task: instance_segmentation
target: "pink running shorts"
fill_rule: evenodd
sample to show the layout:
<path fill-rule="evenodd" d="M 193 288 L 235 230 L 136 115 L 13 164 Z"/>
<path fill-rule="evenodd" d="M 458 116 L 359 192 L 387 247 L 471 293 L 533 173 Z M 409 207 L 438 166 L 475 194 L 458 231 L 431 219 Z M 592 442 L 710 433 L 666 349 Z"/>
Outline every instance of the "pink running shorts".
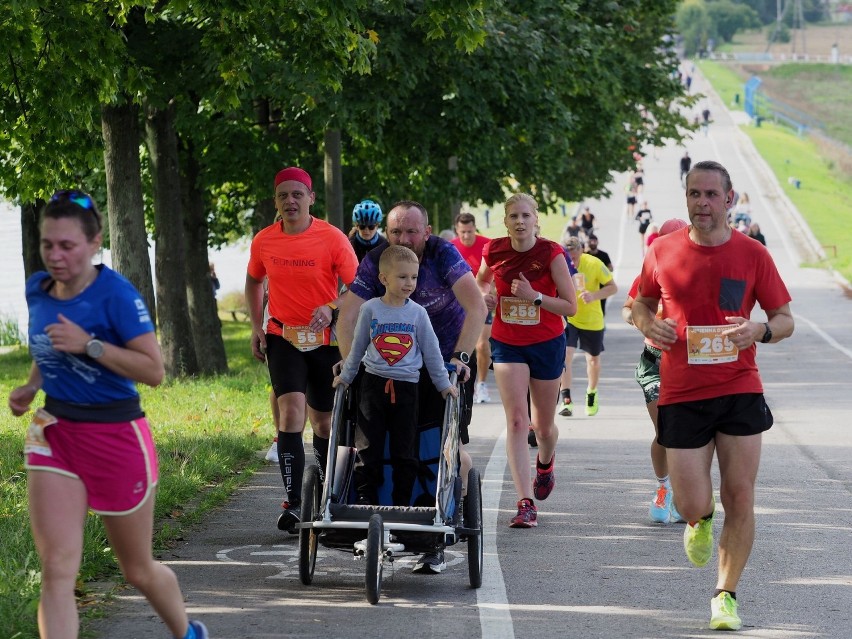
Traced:
<path fill-rule="evenodd" d="M 80 479 L 86 488 L 88 505 L 98 515 L 121 515 L 128 514 L 138 509 L 153 492 L 158 480 L 158 466 L 156 450 L 147 420 L 142 418 L 127 422 L 107 423 L 79 422 L 56 417 L 56 422 L 44 427 L 38 444 L 33 446 L 28 433 L 25 468 L 30 471 L 48 471 Z"/>

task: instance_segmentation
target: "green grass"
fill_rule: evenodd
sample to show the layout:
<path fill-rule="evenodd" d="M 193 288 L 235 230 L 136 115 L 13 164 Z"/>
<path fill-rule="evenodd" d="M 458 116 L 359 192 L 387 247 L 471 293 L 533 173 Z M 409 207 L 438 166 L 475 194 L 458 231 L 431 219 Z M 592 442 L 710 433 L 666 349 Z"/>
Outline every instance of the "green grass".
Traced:
<path fill-rule="evenodd" d="M 0 346 L 11 346 L 21 344 L 22 340 L 21 332 L 16 318 L 4 314 L 0 314 Z"/>
<path fill-rule="evenodd" d="M 162 551 L 183 535 L 186 528 L 197 523 L 211 508 L 219 505 L 263 463 L 256 452 L 267 447 L 273 432 L 268 402 L 268 375 L 265 367 L 252 358 L 249 352 L 249 324 L 224 320 L 223 330 L 231 373 L 215 378 L 171 381 L 155 389 L 140 387 L 143 405 L 157 442 L 160 471 L 156 509 L 155 550 Z M 13 417 L 5 405 L 0 413 L 0 554 L 0 627 L 3 638 L 28 639 L 38 637 L 35 614 L 41 573 L 29 529 L 22 447 L 28 419 Z M 97 615 L 102 597 L 95 594 L 94 582 L 120 581 L 115 558 L 107 543 L 100 519 L 90 513 L 85 527 L 84 560 L 78 585 L 79 600 L 84 615 Z M 26 347 L 0 355 L 0 396 L 5 398 L 13 388 L 24 382 L 31 362 Z"/>
<path fill-rule="evenodd" d="M 800 137 L 787 128 L 764 121 L 761 127 L 744 126 L 743 130 L 750 137 L 758 151 L 771 168 L 782 188 L 810 227 L 818 241 L 826 250 L 826 265 L 840 272 L 847 280 L 852 281 L 852 172 L 829 146 L 810 136 Z M 703 74 L 730 106 L 735 92 L 742 92 L 742 84 L 739 76 L 728 65 L 702 60 L 699 65 Z M 812 89 L 814 103 L 823 100 L 818 94 L 820 84 L 815 84 Z M 801 180 L 801 188 L 797 189 L 787 182 L 790 176 Z"/>
<path fill-rule="evenodd" d="M 744 86 L 745 78 L 739 74 L 729 65 L 705 60 L 701 60 L 695 64 L 730 110 L 742 110 L 744 98 Z M 739 94 L 739 106 L 735 105 L 733 97 Z"/>
<path fill-rule="evenodd" d="M 761 155 L 771 167 L 783 189 L 807 222 L 820 244 L 826 247 L 827 264 L 839 272 L 848 280 L 852 281 L 852 190 L 852 177 L 842 175 L 822 153 L 819 145 L 809 137 L 800 138 L 781 127 L 765 122 L 760 128 L 749 127 L 745 129 Z M 802 186 L 798 189 L 788 183 L 788 176 L 801 180 Z"/>
<path fill-rule="evenodd" d="M 825 134 L 852 148 L 852 107 L 849 103 L 849 97 L 852 93 L 852 66 L 835 64 L 812 64 L 798 63 L 773 66 L 759 75 L 763 81 L 763 87 L 768 95 L 777 96 L 783 102 L 806 112 L 824 125 Z"/>

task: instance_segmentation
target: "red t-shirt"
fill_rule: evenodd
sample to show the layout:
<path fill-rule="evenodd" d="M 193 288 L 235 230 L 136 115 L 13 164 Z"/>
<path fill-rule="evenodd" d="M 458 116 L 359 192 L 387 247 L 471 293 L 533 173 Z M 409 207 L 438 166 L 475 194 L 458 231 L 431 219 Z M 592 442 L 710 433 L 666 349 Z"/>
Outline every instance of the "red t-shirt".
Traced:
<path fill-rule="evenodd" d="M 701 246 L 690 240 L 688 227 L 659 238 L 652 244 L 643 264 L 639 287 L 641 296 L 661 299 L 663 303 L 663 317 L 675 319 L 678 338 L 669 351 L 663 351 L 660 369 L 661 379 L 659 405 L 698 400 L 735 394 L 764 392 L 755 359 L 756 345 L 738 353 L 736 361 L 716 364 L 688 364 L 687 327 L 727 325 L 726 316 L 740 316 L 749 318 L 756 303 L 766 310 L 776 309 L 790 302 L 791 298 L 767 249 L 743 234 L 734 232 L 725 244 L 713 247 Z"/>
<path fill-rule="evenodd" d="M 450 241 L 457 249 L 463 258 L 470 266 L 475 277 L 479 271 L 482 260 L 482 254 L 485 247 L 491 239 L 481 235 L 475 235 L 474 244 L 470 247 L 465 246 L 462 242 L 460 238 L 457 237 Z"/>
<path fill-rule="evenodd" d="M 252 239 L 247 273 L 260 282 L 267 276 L 269 281 L 269 293 L 268 310 L 270 316 L 277 319 L 287 326 L 304 326 L 309 323 L 314 309 L 338 298 L 339 279 L 347 285 L 351 284 L 359 264 L 346 234 L 322 220 L 313 218 L 310 226 L 302 233 L 290 235 L 283 232 L 279 222 L 263 229 Z M 270 334 L 281 335 L 282 329 L 270 319 L 265 330 Z"/>
<path fill-rule="evenodd" d="M 635 299 L 637 297 L 641 275 L 638 275 L 634 280 L 628 293 L 628 297 Z M 646 337 L 644 340 L 645 344 L 647 344 L 655 348 L 660 349 L 659 345 L 654 342 L 650 339 Z M 658 318 L 662 318 L 662 304 L 658 304 L 657 315 Z"/>
<path fill-rule="evenodd" d="M 557 290 L 550 271 L 550 265 L 554 259 L 565 260 L 565 253 L 559 244 L 539 237 L 534 245 L 529 251 L 519 252 L 512 248 L 510 238 L 502 237 L 490 241 L 484 249 L 482 258 L 493 272 L 498 298 L 492 328 L 492 337 L 504 343 L 520 346 L 548 341 L 562 333 L 565 325 L 562 316 L 550 312 L 538 306 L 539 322 L 534 324 L 512 323 L 504 320 L 504 313 L 511 316 L 514 304 L 503 299 L 513 297 L 511 293 L 511 284 L 521 271 L 535 290 L 547 296 L 557 296 Z M 521 302 L 524 308 L 520 316 L 513 318 L 519 322 L 529 321 L 523 313 L 528 313 L 533 302 Z"/>

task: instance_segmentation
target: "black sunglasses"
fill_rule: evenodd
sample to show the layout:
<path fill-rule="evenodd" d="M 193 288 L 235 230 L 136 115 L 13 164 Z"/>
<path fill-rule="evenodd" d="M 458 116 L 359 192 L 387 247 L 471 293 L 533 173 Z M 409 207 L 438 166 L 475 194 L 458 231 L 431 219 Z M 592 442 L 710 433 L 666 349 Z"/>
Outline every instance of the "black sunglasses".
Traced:
<path fill-rule="evenodd" d="M 358 227 L 361 231 L 367 229 L 372 230 L 376 229 L 376 225 L 375 224 L 371 225 L 359 224 Z"/>

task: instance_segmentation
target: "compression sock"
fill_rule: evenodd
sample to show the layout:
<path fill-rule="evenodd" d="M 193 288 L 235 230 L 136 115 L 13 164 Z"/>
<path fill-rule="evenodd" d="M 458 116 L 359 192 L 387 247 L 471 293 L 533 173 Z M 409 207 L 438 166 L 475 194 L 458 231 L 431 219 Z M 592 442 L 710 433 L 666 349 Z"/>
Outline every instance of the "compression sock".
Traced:
<path fill-rule="evenodd" d="M 304 472 L 305 460 L 304 449 L 301 433 L 287 433 L 279 432 L 277 445 L 280 469 L 288 500 L 292 505 L 300 502 L 301 496 L 302 476 Z"/>

